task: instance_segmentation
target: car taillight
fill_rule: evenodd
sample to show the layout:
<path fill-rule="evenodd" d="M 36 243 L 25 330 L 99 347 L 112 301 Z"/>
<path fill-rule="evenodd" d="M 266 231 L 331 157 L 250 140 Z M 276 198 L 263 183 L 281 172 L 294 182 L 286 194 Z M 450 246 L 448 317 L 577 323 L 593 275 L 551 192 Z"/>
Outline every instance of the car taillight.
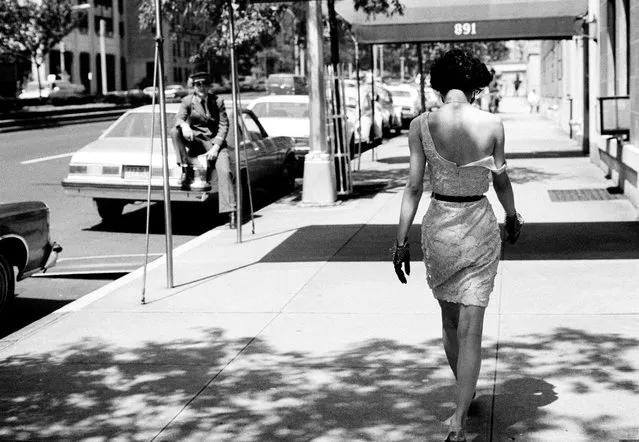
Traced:
<path fill-rule="evenodd" d="M 87 172 L 87 166 L 83 165 L 73 165 L 73 164 L 69 166 L 69 170 L 70 174 L 86 174 Z"/>

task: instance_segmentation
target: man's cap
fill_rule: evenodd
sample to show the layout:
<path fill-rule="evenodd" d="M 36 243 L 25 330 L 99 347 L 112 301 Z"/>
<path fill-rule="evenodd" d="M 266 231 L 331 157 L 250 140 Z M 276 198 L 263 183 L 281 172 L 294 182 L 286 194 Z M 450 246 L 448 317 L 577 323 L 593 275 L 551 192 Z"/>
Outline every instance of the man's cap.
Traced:
<path fill-rule="evenodd" d="M 198 71 L 200 72 L 195 72 L 189 76 L 192 81 L 204 80 L 208 82 L 212 81 L 211 80 L 210 75 L 205 71 Z"/>

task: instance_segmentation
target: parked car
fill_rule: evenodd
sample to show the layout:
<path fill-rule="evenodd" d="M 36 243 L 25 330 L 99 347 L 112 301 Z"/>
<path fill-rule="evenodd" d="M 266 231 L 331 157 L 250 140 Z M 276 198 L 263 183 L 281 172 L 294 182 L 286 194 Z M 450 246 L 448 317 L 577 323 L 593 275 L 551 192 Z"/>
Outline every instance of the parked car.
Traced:
<path fill-rule="evenodd" d="M 280 95 L 303 95 L 308 94 L 308 85 L 306 77 L 298 75 L 283 73 L 278 74 L 270 74 L 267 80 L 266 88 L 267 94 Z"/>
<path fill-rule="evenodd" d="M 375 100 L 379 105 L 381 109 L 382 121 L 382 130 L 384 135 L 388 135 L 393 131 L 397 133 L 400 132 L 402 127 L 401 114 L 400 110 L 395 108 L 392 95 L 383 83 L 376 82 L 374 88 Z M 368 96 L 371 96 L 373 89 L 370 83 L 369 83 L 364 86 Z"/>
<path fill-rule="evenodd" d="M 157 87 L 149 86 L 142 89 L 142 91 L 143 93 L 150 97 L 153 97 L 153 95 L 159 95 L 159 88 Z"/>
<path fill-rule="evenodd" d="M 100 216 L 107 222 L 120 217 L 126 204 L 147 199 L 147 189 L 150 169 L 152 177 L 151 201 L 163 201 L 162 153 L 160 146 L 160 120 L 159 111 L 156 106 L 155 126 L 151 127 L 153 106 L 147 105 L 127 111 L 96 140 L 74 153 L 69 164 L 69 172 L 62 185 L 68 195 L 93 198 Z M 295 183 L 296 165 L 293 138 L 285 136 L 269 136 L 254 113 L 243 109 L 239 133 L 241 138 L 240 163 L 242 171 L 242 180 L 246 179 L 245 159 L 248 160 L 251 183 L 260 181 L 290 191 Z M 178 181 L 181 174 L 170 138 L 168 144 L 169 183 L 172 201 L 200 201 L 207 193 L 217 193 L 217 180 L 214 173 L 208 181 L 205 158 L 200 157 L 195 168 L 195 179 L 189 191 L 181 190 Z M 237 144 L 234 138 L 234 131 L 230 129 L 227 139 L 231 155 L 231 163 L 234 171 Z M 166 104 L 167 121 L 172 124 L 179 107 L 177 103 Z M 152 136 L 157 139 L 150 166 L 149 161 L 149 149 Z M 229 105 L 228 111 L 232 128 L 235 118 Z"/>
<path fill-rule="evenodd" d="M 430 86 L 425 86 L 424 90 L 425 102 L 426 110 L 431 111 L 437 109 L 443 105 L 440 94 Z"/>
<path fill-rule="evenodd" d="M 345 102 L 348 120 L 353 122 L 354 128 L 353 147 L 352 152 L 357 152 L 360 142 L 362 145 L 362 152 L 370 148 L 381 144 L 382 138 L 383 117 L 381 106 L 378 102 L 374 102 L 370 99 L 370 95 L 366 87 L 360 84 L 359 99 L 358 103 L 357 82 L 353 80 L 347 80 L 344 82 L 345 90 Z M 361 130 L 358 122 L 361 111 Z"/>
<path fill-rule="evenodd" d="M 294 149 L 298 163 L 297 168 L 298 174 L 303 170 L 304 158 L 309 151 L 309 137 L 310 131 L 309 108 L 309 99 L 308 95 L 270 95 L 257 98 L 249 103 L 247 108 L 252 111 L 259 119 L 266 131 L 271 136 L 291 136 L 294 140 Z"/>
<path fill-rule="evenodd" d="M 26 202 L 0 203 L 0 312 L 15 295 L 15 282 L 25 279 L 35 273 L 49 269 L 55 265 L 58 254 L 62 249 L 57 243 L 51 242 L 49 234 L 49 209 L 43 202 L 33 201 Z"/>
<path fill-rule="evenodd" d="M 189 90 L 182 85 L 178 84 L 173 84 L 165 86 L 165 98 L 168 102 L 173 101 L 179 102 L 184 97 L 189 94 Z"/>
<path fill-rule="evenodd" d="M 19 99 L 48 98 L 57 98 L 80 97 L 85 95 L 85 87 L 80 84 L 76 84 L 63 80 L 52 80 L 54 81 L 42 80 L 39 85 L 37 81 L 32 81 L 28 82 L 18 97 Z"/>
<path fill-rule="evenodd" d="M 393 103 L 400 108 L 402 124 L 406 128 L 408 127 L 412 119 L 419 115 L 421 112 L 421 98 L 418 89 L 408 84 L 398 84 L 394 85 L 389 85 L 388 90 L 392 93 L 393 99 Z"/>

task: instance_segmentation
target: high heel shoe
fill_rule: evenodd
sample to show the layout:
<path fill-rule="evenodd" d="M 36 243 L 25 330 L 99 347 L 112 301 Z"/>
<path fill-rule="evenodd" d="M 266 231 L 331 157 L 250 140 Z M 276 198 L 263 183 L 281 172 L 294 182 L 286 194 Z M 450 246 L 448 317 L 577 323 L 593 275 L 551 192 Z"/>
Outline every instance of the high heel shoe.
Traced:
<path fill-rule="evenodd" d="M 444 442 L 466 442 L 466 439 L 464 430 L 459 429 L 461 430 L 451 430 Z"/>

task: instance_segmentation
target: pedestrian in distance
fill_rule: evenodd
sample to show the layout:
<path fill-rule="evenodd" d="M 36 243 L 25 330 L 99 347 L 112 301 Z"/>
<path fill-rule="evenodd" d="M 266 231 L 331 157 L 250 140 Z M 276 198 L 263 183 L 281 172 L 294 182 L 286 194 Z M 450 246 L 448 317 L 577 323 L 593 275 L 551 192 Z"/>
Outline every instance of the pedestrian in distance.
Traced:
<path fill-rule="evenodd" d="M 198 164 L 197 156 L 205 155 L 207 171 L 206 176 L 210 180 L 212 168 L 216 171 L 218 188 L 219 214 L 229 213 L 229 226 L 233 229 L 237 228 L 235 219 L 236 201 L 234 179 L 230 164 L 230 156 L 226 139 L 229 129 L 229 119 L 224 106 L 224 100 L 209 92 L 211 81 L 208 72 L 197 72 L 189 76 L 194 88 L 193 93 L 183 98 L 176 116 L 175 123 L 171 133 L 173 144 L 182 172 L 179 182 L 182 190 L 190 190 L 194 179 L 194 165 Z"/>
<path fill-rule="evenodd" d="M 421 239 L 428 284 L 441 309 L 443 342 L 445 354 L 456 381 L 456 410 L 446 422 L 451 428 L 446 441 L 464 441 L 467 413 L 474 396 L 481 363 L 481 342 L 485 309 L 494 285 L 502 244 L 498 223 L 491 206 L 484 194 L 488 191 L 490 173 L 498 199 L 506 212 L 505 229 L 505 242 L 516 243 L 523 221 L 516 210 L 512 187 L 506 169 L 503 123 L 499 117 L 471 106 L 476 94 L 489 84 L 492 77 L 485 64 L 466 51 L 452 49 L 434 62 L 431 72 L 431 86 L 441 94 L 444 104 L 437 111 L 424 113 L 412 121 L 409 130 L 409 147 L 410 153 L 408 182 L 404 191 L 395 243 L 392 249 L 394 270 L 400 282 L 407 283 L 406 275 L 410 274 L 409 229 L 413 222 L 423 191 L 423 183 L 426 163 L 433 192 L 422 225 Z"/>
<path fill-rule="evenodd" d="M 530 107 L 530 113 L 538 113 L 539 111 L 539 97 L 536 93 L 535 89 L 532 89 L 529 93 L 527 99 L 529 103 Z"/>
<path fill-rule="evenodd" d="M 498 113 L 501 99 L 500 85 L 497 79 L 496 72 L 493 68 L 490 72 L 492 78 L 488 85 L 490 97 L 489 110 L 492 113 Z"/>

